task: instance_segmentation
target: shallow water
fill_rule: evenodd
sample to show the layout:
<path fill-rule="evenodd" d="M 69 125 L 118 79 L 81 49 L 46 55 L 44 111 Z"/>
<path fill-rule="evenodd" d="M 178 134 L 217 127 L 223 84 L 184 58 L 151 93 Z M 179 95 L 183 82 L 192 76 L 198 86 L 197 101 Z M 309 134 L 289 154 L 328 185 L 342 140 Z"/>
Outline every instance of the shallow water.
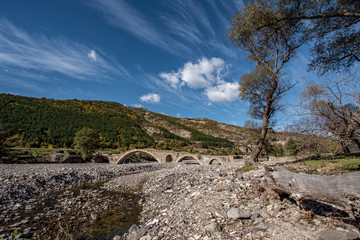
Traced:
<path fill-rule="evenodd" d="M 86 183 L 75 185 L 65 190 L 53 192 L 45 196 L 40 196 L 31 200 L 32 210 L 20 210 L 14 213 L 17 217 L 5 224 L 0 224 L 0 227 L 10 234 L 24 231 L 22 230 L 15 230 L 10 227 L 12 224 L 27 220 L 20 228 L 25 229 L 31 227 L 33 235 L 32 239 L 112 239 L 116 235 L 124 235 L 133 224 L 138 224 L 139 216 L 142 210 L 142 206 L 138 203 L 141 197 L 140 194 L 127 191 L 112 191 L 103 189 L 102 187 L 109 179 L 104 181 L 92 183 Z M 95 213 L 100 217 L 94 221 L 91 217 L 90 213 Z M 85 209 L 84 206 L 87 202 L 91 202 L 91 207 Z M 36 220 L 36 216 L 42 217 Z"/>

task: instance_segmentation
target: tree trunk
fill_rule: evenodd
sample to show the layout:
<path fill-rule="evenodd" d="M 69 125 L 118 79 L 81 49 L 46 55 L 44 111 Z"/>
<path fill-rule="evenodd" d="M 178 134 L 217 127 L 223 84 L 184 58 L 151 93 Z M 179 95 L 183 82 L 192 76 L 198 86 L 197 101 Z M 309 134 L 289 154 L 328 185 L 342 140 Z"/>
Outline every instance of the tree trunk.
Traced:
<path fill-rule="evenodd" d="M 276 86 L 273 86 L 273 90 L 269 97 L 264 108 L 263 117 L 263 124 L 261 128 L 261 132 L 257 144 L 254 148 L 250 155 L 249 160 L 251 163 L 255 163 L 258 162 L 258 158 L 262 149 L 265 144 L 265 142 L 268 130 L 269 121 L 270 117 L 270 113 L 272 106 L 272 100 L 273 94 L 275 91 L 277 87 L 277 83 Z"/>
<path fill-rule="evenodd" d="M 273 172 L 266 172 L 264 180 L 264 187 L 269 188 L 279 193 L 286 193 L 292 198 L 297 201 L 308 200 L 314 200 L 335 206 L 343 210 L 350 211 L 356 218 L 360 218 L 360 172 L 356 172 L 332 176 L 324 176 L 309 174 L 291 172 L 281 168 Z"/>
<path fill-rule="evenodd" d="M 350 140 L 357 146 L 358 150 L 360 150 L 360 142 L 357 137 L 355 133 L 355 131 L 353 128 L 349 135 Z"/>
<path fill-rule="evenodd" d="M 258 158 L 263 147 L 265 143 L 266 136 L 267 134 L 268 129 L 267 125 L 266 127 L 263 126 L 262 128 L 260 137 L 257 144 L 254 148 L 250 155 L 250 157 L 249 161 L 253 163 L 258 162 Z M 268 119 L 267 120 L 268 122 Z"/>

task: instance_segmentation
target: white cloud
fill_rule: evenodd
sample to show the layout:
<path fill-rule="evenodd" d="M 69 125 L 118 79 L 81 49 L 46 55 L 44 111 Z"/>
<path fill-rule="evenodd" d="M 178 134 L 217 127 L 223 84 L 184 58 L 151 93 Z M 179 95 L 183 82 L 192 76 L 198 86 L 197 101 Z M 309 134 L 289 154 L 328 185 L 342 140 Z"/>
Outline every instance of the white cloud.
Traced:
<path fill-rule="evenodd" d="M 209 100 L 213 102 L 224 103 L 229 103 L 235 100 L 239 97 L 239 85 L 240 84 L 236 83 L 223 82 L 216 86 L 208 88 L 205 90 L 205 94 L 209 99 Z"/>
<path fill-rule="evenodd" d="M 159 76 L 169 82 L 171 86 L 175 88 L 183 86 L 185 82 L 187 86 L 194 89 L 205 88 L 209 87 L 213 84 L 217 82 L 222 80 L 222 73 L 226 68 L 225 62 L 219 58 L 214 58 L 208 59 L 204 57 L 204 58 L 198 60 L 198 62 L 196 63 L 189 62 L 185 63 L 184 67 L 180 69 L 175 73 L 161 73 Z"/>
<path fill-rule="evenodd" d="M 232 83 L 224 81 L 224 72 L 227 70 L 228 66 L 222 59 L 218 58 L 214 58 L 208 59 L 204 57 L 200 59 L 195 63 L 189 62 L 185 63 L 183 68 L 181 68 L 176 72 L 164 73 L 160 73 L 159 76 L 164 80 L 170 84 L 170 86 L 176 89 L 184 85 L 188 86 L 189 88 L 196 89 L 205 89 L 204 93 L 208 98 L 211 101 L 207 106 L 212 106 L 211 102 L 215 102 L 220 103 L 229 103 L 235 100 L 239 97 L 239 87 L 238 83 Z"/>
<path fill-rule="evenodd" d="M 96 52 L 93 50 L 91 50 L 88 54 L 88 56 L 92 62 L 96 62 L 96 57 L 97 59 Z"/>
<path fill-rule="evenodd" d="M 149 93 L 149 94 L 144 95 L 140 97 L 140 101 L 142 102 L 151 103 L 156 104 L 154 103 L 159 103 L 160 101 L 160 95 L 158 94 L 153 93 Z"/>
<path fill-rule="evenodd" d="M 141 104 L 133 104 L 133 107 L 138 108 L 142 108 L 144 106 Z"/>
<path fill-rule="evenodd" d="M 160 73 L 159 76 L 170 83 L 170 84 L 173 88 L 177 88 L 183 86 L 184 84 L 184 83 L 180 81 L 179 76 L 181 74 L 177 73 Z"/>
<path fill-rule="evenodd" d="M 0 19 L 0 65 L 8 69 L 12 69 L 12 74 L 17 75 L 26 70 L 35 70 L 47 74 L 55 72 L 77 79 L 103 81 L 101 80 L 110 79 L 110 74 L 121 75 L 127 75 L 126 70 L 118 64 L 110 59 L 103 52 L 100 57 L 95 51 L 86 46 L 69 40 L 64 38 L 49 38 L 43 35 L 30 34 L 18 28 L 8 21 L 4 19 Z M 97 62 L 96 67 L 88 61 L 88 57 Z"/>

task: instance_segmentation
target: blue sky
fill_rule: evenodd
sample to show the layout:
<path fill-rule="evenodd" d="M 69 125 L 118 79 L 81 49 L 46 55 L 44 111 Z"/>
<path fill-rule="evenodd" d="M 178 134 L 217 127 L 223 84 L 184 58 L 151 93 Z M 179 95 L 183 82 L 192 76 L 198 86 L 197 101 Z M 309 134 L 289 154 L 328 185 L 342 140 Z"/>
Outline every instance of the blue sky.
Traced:
<path fill-rule="evenodd" d="M 0 92 L 29 96 L 59 99 L 92 99 L 118 102 L 128 106 L 142 107 L 152 111 L 173 116 L 196 118 L 208 118 L 218 121 L 242 126 L 247 119 L 248 104 L 238 98 L 238 78 L 249 71 L 255 66 L 246 59 L 247 54 L 229 43 L 226 36 L 230 24 L 229 20 L 237 9 L 243 8 L 246 1 L 236 0 L 158 0 L 154 1 L 140 0 L 35 0 L 0 1 Z M 305 50 L 286 69 L 294 81 L 305 71 L 308 55 Z M 290 98 L 297 94 L 296 90 L 287 97 Z"/>

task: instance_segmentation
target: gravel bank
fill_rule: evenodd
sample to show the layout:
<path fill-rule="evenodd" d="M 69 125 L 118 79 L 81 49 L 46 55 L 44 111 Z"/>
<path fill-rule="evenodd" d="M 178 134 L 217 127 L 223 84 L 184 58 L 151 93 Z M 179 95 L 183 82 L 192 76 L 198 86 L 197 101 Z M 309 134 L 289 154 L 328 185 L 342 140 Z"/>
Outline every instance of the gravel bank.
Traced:
<path fill-rule="evenodd" d="M 0 164 L 0 210 L 4 210 L 7 204 L 25 200 L 40 195 L 44 195 L 54 190 L 60 190 L 75 184 L 80 184 L 86 182 L 90 182 L 99 181 L 114 177 L 142 172 L 152 171 L 164 168 L 170 168 L 175 166 L 171 164 L 165 164 L 152 163 L 148 164 L 128 164 L 124 165 L 102 164 L 25 164 L 21 165 L 13 164 Z"/>
<path fill-rule="evenodd" d="M 252 171 L 247 173 L 240 173 L 236 170 L 240 167 L 235 165 L 215 166 L 198 166 L 182 165 L 172 169 L 164 170 L 158 175 L 153 177 L 143 185 L 143 195 L 146 200 L 143 205 L 144 210 L 141 215 L 141 226 L 137 233 L 146 233 L 141 239 L 145 240 L 170 239 L 202 239 L 206 240 L 215 239 L 270 239 L 275 240 L 294 239 L 357 239 L 359 233 L 355 226 L 345 224 L 334 217 L 330 218 L 325 216 L 314 215 L 310 211 L 300 210 L 297 205 L 286 198 L 280 200 L 278 195 L 261 191 L 258 184 L 263 174 L 261 170 Z M 127 237 L 134 240 L 137 230 Z"/>

